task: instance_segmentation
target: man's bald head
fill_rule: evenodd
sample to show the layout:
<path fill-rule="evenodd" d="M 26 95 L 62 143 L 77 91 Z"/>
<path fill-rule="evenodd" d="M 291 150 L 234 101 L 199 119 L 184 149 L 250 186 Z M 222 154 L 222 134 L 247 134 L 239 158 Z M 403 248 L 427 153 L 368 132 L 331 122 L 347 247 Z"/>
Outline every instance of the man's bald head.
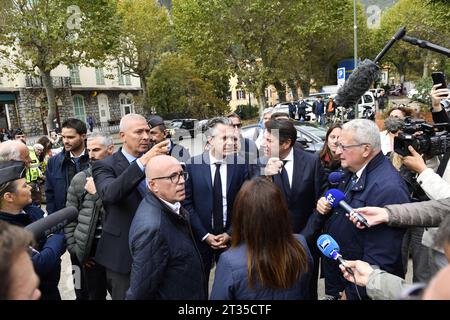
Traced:
<path fill-rule="evenodd" d="M 148 189 L 159 198 L 171 203 L 175 203 L 185 199 L 185 186 L 184 171 L 179 161 L 171 156 L 165 155 L 159 155 L 150 159 L 146 166 L 146 178 L 148 182 Z"/>
<path fill-rule="evenodd" d="M 31 160 L 27 146 L 23 144 L 20 140 L 10 140 L 0 144 L 0 160 L 8 160 L 23 161 L 27 167 L 30 167 Z"/>
<path fill-rule="evenodd" d="M 131 129 L 135 122 L 143 122 L 147 123 L 146 119 L 142 115 L 136 114 L 131 113 L 124 116 L 121 119 L 119 127 L 120 128 L 120 132 L 125 132 Z"/>
<path fill-rule="evenodd" d="M 423 300 L 450 300 L 450 265 L 442 269 L 434 276 L 425 290 L 423 297 Z"/>

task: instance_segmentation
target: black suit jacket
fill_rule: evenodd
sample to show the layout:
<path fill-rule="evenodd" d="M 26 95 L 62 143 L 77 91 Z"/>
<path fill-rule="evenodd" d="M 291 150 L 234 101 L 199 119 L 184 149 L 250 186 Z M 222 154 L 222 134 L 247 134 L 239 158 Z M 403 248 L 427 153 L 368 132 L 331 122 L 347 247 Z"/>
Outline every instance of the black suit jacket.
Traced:
<path fill-rule="evenodd" d="M 99 242 L 96 253 L 95 260 L 99 263 L 107 268 L 120 273 L 130 273 L 132 260 L 128 244 L 128 239 L 130 226 L 136 211 L 142 199 L 141 195 L 137 188 L 139 184 L 145 176 L 144 172 L 140 168 L 137 163 L 129 163 L 122 153 L 121 148 L 111 156 L 103 160 L 95 162 L 93 166 L 93 174 L 94 180 L 98 194 L 102 201 L 106 214 L 103 224 L 102 236 Z"/>

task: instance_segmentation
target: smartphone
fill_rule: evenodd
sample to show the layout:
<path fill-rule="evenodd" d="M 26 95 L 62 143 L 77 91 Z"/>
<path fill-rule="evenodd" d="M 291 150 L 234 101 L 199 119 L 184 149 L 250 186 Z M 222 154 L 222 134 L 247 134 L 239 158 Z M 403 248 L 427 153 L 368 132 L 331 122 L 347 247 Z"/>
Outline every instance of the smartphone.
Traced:
<path fill-rule="evenodd" d="M 447 88 L 446 82 L 445 79 L 445 74 L 442 72 L 433 72 L 431 75 L 433 80 L 433 85 L 440 84 L 442 85 L 436 88 L 437 89 L 443 89 Z"/>

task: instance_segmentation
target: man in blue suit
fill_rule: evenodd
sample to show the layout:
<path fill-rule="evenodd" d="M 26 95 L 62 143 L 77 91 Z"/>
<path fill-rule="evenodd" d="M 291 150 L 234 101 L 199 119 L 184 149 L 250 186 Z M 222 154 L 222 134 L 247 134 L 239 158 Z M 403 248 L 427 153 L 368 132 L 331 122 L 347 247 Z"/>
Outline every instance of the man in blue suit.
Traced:
<path fill-rule="evenodd" d="M 199 243 L 199 247 L 205 268 L 206 276 L 208 278 L 214 258 L 217 260 L 220 254 L 229 244 L 231 237 L 231 219 L 234 199 L 244 181 L 249 178 L 248 167 L 234 152 L 234 145 L 239 137 L 235 133 L 231 121 L 227 118 L 218 117 L 210 120 L 206 134 L 209 150 L 198 156 L 191 158 L 186 168 L 190 178 L 186 183 L 186 199 L 182 204 L 190 213 L 194 235 Z"/>
<path fill-rule="evenodd" d="M 341 164 L 347 171 L 338 188 L 346 193 L 346 202 L 353 208 L 372 206 L 382 207 L 391 204 L 409 203 L 409 194 L 408 189 L 404 181 L 388 159 L 381 152 L 379 131 L 374 122 L 362 118 L 345 123 L 338 141 L 336 154 L 340 156 Z M 363 230 L 357 229 L 346 216 L 346 212 L 341 209 L 334 209 L 333 214 L 328 214 L 333 210 L 324 198 L 320 198 L 317 205 L 317 211 L 311 217 L 309 224 L 319 226 L 321 225 L 316 221 L 324 220 L 324 231 L 332 236 L 340 246 L 343 257 L 350 260 L 362 260 L 400 277 L 404 277 L 401 249 L 404 229 L 380 225 Z M 350 300 L 359 298 L 358 293 L 362 299 L 369 299 L 364 287 L 358 287 L 357 293 L 354 285 L 343 278 L 336 261 L 329 259 L 323 259 L 323 271 L 325 278 L 325 291 L 327 295 L 335 299 L 345 290 L 346 298 Z"/>

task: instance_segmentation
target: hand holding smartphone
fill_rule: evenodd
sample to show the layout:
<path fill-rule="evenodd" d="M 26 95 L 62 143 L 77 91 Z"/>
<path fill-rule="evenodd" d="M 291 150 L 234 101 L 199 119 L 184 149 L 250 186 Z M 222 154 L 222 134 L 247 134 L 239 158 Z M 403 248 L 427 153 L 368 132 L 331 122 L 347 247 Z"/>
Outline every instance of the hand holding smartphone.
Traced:
<path fill-rule="evenodd" d="M 431 76 L 432 76 L 433 82 L 434 85 L 441 84 L 441 86 L 437 87 L 436 90 L 440 89 L 444 89 L 448 87 L 447 86 L 445 78 L 445 74 L 442 72 L 433 72 Z"/>

